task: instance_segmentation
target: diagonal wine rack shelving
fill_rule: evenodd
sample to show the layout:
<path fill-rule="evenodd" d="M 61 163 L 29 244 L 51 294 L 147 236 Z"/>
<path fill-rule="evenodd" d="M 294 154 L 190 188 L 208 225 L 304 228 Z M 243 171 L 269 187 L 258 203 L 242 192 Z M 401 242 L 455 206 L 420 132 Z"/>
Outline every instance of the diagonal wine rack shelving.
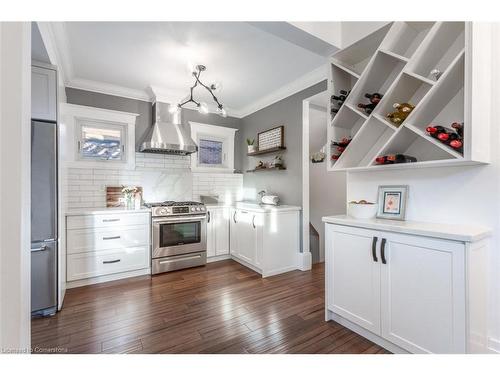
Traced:
<path fill-rule="evenodd" d="M 490 46 L 491 40 L 491 28 L 486 24 L 474 24 L 466 22 L 392 22 L 357 42 L 335 53 L 329 60 L 329 93 L 338 95 L 340 90 L 351 90 L 350 95 L 337 113 L 328 117 L 328 142 L 348 137 L 353 139 L 337 160 L 331 159 L 336 147 L 329 147 L 328 171 L 356 171 L 433 166 L 489 163 L 489 144 L 491 78 L 487 73 L 491 66 Z M 430 123 L 448 127 L 454 122 L 464 122 L 464 148 L 462 154 L 426 134 L 425 129 Z M 386 117 L 395 102 L 412 104 L 416 107 L 401 125 L 397 126 Z M 376 156 L 399 153 L 416 157 L 418 162 L 405 164 L 375 165 Z M 358 108 L 358 103 L 367 103 L 364 93 L 382 92 L 383 98 L 370 115 Z M 443 74 L 436 80 L 431 74 L 432 69 L 439 69 Z"/>

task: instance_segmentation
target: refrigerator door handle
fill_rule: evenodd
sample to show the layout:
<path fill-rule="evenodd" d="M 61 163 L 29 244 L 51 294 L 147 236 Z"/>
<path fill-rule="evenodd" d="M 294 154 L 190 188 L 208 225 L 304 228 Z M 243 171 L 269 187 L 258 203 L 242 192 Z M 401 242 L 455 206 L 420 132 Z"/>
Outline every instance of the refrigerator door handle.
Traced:
<path fill-rule="evenodd" d="M 44 246 L 41 246 L 37 248 L 33 248 L 32 247 L 31 252 L 36 252 L 43 251 L 47 250 L 47 246 L 46 245 L 42 245 Z"/>

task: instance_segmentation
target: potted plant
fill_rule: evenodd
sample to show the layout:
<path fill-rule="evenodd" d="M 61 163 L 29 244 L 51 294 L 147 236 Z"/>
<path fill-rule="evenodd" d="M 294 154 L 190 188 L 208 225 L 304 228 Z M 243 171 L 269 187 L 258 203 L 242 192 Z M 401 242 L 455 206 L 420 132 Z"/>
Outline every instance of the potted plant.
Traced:
<path fill-rule="evenodd" d="M 246 141 L 248 149 L 248 153 L 252 153 L 256 151 L 255 143 L 255 139 L 253 139 L 247 138 Z"/>

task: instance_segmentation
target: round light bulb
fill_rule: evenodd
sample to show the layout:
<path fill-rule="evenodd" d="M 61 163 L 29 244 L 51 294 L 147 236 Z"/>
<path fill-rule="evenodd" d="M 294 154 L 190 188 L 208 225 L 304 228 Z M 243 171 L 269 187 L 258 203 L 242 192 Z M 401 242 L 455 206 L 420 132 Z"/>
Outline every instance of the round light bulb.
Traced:
<path fill-rule="evenodd" d="M 169 113 L 173 114 L 177 112 L 179 109 L 179 108 L 178 104 L 171 104 L 169 107 Z"/>
<path fill-rule="evenodd" d="M 210 85 L 211 90 L 214 91 L 220 92 L 222 89 L 222 84 L 219 82 L 215 82 Z"/>
<path fill-rule="evenodd" d="M 197 108 L 199 113 L 202 114 L 206 114 L 210 111 L 208 111 L 208 107 L 206 103 L 201 101 Z"/>

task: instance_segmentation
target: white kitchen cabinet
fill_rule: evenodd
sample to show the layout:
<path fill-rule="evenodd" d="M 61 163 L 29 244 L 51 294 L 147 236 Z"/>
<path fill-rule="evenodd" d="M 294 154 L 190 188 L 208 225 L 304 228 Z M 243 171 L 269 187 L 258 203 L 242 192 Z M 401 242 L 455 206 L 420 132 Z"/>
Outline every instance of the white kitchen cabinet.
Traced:
<path fill-rule="evenodd" d="M 461 353 L 486 351 L 486 334 L 485 330 L 486 308 L 485 292 L 478 289 L 477 285 L 485 285 L 478 279 L 485 278 L 489 230 L 482 228 L 447 228 L 438 224 L 434 226 L 423 223 L 395 223 L 385 220 L 358 220 L 343 216 L 323 217 L 326 224 L 326 318 L 335 320 L 393 351 L 417 353 Z"/>
<path fill-rule="evenodd" d="M 230 249 L 229 219 L 230 213 L 228 207 L 207 206 L 207 258 L 229 255 Z"/>
<path fill-rule="evenodd" d="M 106 211 L 102 210 L 97 213 L 87 212 L 68 214 L 66 220 L 67 279 L 69 288 L 74 287 L 149 273 L 150 265 L 150 216 L 149 212 L 126 210 L 119 211 L 113 210 Z"/>
<path fill-rule="evenodd" d="M 31 83 L 31 119 L 50 121 L 57 121 L 57 74 L 56 70 L 37 66 L 32 66 Z"/>
<path fill-rule="evenodd" d="M 300 208 L 289 206 L 275 209 L 263 208 L 257 205 L 248 205 L 244 208 L 232 208 L 230 212 L 230 243 L 231 257 L 235 260 L 256 271 L 265 277 L 297 269 L 297 261 L 300 250 L 299 239 L 300 232 L 299 221 Z"/>

